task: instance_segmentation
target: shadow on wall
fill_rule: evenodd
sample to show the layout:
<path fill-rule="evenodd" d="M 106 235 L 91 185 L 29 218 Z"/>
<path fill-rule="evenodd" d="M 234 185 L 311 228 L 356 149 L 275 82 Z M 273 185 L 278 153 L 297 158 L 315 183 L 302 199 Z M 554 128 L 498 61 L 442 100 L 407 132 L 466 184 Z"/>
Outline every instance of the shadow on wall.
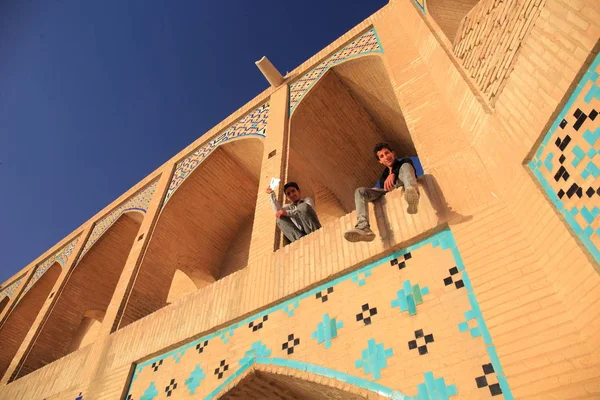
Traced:
<path fill-rule="evenodd" d="M 426 4 L 428 12 L 433 19 L 444 33 L 447 39 L 453 44 L 462 20 L 473 8 L 480 0 L 427 0 Z"/>
<path fill-rule="evenodd" d="M 373 158 L 372 149 L 377 142 L 387 142 L 395 149 L 398 156 L 415 156 L 416 151 L 382 59 L 379 55 L 369 55 L 347 61 L 332 68 L 319 79 L 296 107 L 290 118 L 290 146 L 287 179 L 298 182 L 305 196 L 313 197 L 322 225 L 327 224 L 354 210 L 354 189 L 358 187 L 371 187 L 381 174 L 381 165 Z"/>
<path fill-rule="evenodd" d="M 74 351 L 95 339 L 99 327 L 92 322 L 106 311 L 118 282 L 142 221 L 143 214 L 136 212 L 128 212 L 121 215 L 79 261 L 70 273 L 50 312 L 47 316 L 26 354 L 20 362 L 12 377 L 13 380 L 28 374 Z M 96 310 L 91 315 L 89 310 Z"/>
<path fill-rule="evenodd" d="M 241 138 L 221 144 L 187 177 L 164 206 L 154 229 L 126 303 L 114 329 L 123 327 L 202 287 L 206 286 L 244 267 L 247 263 L 263 155 L 263 140 L 256 138 Z"/>

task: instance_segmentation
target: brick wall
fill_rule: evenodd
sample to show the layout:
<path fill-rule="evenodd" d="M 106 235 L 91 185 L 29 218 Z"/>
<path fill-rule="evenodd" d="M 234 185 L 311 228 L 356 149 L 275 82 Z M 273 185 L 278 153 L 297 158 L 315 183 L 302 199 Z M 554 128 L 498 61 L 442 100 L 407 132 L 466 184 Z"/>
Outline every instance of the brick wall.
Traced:
<path fill-rule="evenodd" d="M 455 38 L 449 37 L 454 44 L 454 53 L 461 63 L 463 67 L 474 81 L 490 103 L 494 104 L 516 62 L 522 42 L 533 27 L 540 11 L 544 6 L 545 0 L 512 0 L 508 1 L 496 0 L 482 0 L 464 17 Z M 432 16 L 436 19 L 435 15 L 432 10 Z"/>

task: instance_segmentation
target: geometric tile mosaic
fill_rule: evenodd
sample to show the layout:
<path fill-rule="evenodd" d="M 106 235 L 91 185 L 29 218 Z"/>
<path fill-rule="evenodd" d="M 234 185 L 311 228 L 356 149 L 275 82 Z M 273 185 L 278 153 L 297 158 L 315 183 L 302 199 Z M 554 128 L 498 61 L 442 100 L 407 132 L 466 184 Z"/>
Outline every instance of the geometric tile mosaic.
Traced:
<path fill-rule="evenodd" d="M 112 212 L 94 225 L 94 227 L 83 249 L 79 258 L 80 261 L 87 252 L 122 214 L 128 211 L 137 210 L 145 214 L 154 194 L 158 180 L 158 179 L 151 183 L 117 208 Z"/>
<path fill-rule="evenodd" d="M 266 138 L 267 120 L 269 109 L 269 104 L 268 102 L 255 109 L 233 124 L 213 140 L 203 145 L 183 160 L 177 163 L 175 169 L 172 179 L 162 206 L 163 209 L 166 204 L 186 178 L 221 144 L 241 137 L 252 136 Z"/>
<path fill-rule="evenodd" d="M 545 136 L 531 161 L 527 164 L 549 198 L 574 233 L 597 262 L 600 262 L 600 155 L 600 116 L 600 54 L 598 54 Z"/>
<path fill-rule="evenodd" d="M 314 85 L 331 67 L 356 57 L 371 53 L 383 53 L 383 49 L 376 32 L 374 28 L 372 28 L 348 44 L 312 69 L 290 85 L 290 93 L 289 112 L 291 116 L 296 107 L 304 96 Z"/>
<path fill-rule="evenodd" d="M 77 237 L 68 244 L 46 260 L 37 267 L 32 277 L 23 291 L 21 298 L 23 298 L 23 295 L 28 291 L 55 262 L 57 262 L 63 267 L 66 265 L 76 246 L 79 240 L 79 237 Z"/>
<path fill-rule="evenodd" d="M 136 365 L 126 398 L 136 399 L 191 398 L 215 399 L 252 368 L 268 365 L 277 367 L 279 371 L 299 370 L 348 383 L 393 399 L 416 400 L 447 400 L 456 396 L 467 399 L 513 398 L 511 391 L 459 252 L 450 230 L 444 230 L 410 247 L 318 286 L 281 303 Z M 449 290 L 444 281 L 450 271 L 452 277 L 465 283 L 459 290 Z M 394 259 L 405 259 L 410 252 L 410 262 L 400 269 Z M 418 304 L 418 313 L 410 313 L 409 303 Z M 468 329 L 476 329 L 470 335 L 463 329 L 465 321 Z M 368 278 L 361 285 L 356 281 L 359 276 Z M 328 301 L 321 301 L 328 294 Z"/>
<path fill-rule="evenodd" d="M 11 299 L 14 298 L 15 293 L 24 281 L 25 276 L 22 276 L 3 289 L 0 293 L 0 300 L 2 300 L 7 296 L 11 298 Z"/>

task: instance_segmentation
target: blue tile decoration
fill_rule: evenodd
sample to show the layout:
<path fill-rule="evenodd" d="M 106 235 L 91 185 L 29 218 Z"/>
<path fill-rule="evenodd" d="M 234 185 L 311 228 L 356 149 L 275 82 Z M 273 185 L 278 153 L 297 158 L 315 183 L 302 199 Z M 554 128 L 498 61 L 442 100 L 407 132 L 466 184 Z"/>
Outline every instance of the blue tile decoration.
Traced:
<path fill-rule="evenodd" d="M 293 317 L 294 316 L 294 312 L 299 306 L 299 302 L 296 298 L 296 300 L 294 300 L 290 303 L 285 305 L 283 309 L 283 310 L 289 317 Z"/>
<path fill-rule="evenodd" d="M 14 297 L 17 293 L 17 291 L 24 281 L 25 279 L 25 274 L 9 284 L 3 289 L 0 292 L 0 301 L 4 299 L 5 297 L 14 298 Z"/>
<path fill-rule="evenodd" d="M 259 341 L 252 344 L 250 349 L 245 353 L 244 357 L 240 360 L 239 364 L 242 366 L 246 365 L 250 365 L 254 363 L 258 357 L 269 357 L 271 354 L 271 350 L 266 347 L 261 341 Z"/>
<path fill-rule="evenodd" d="M 483 394 L 513 400 L 511 390 L 458 248 L 450 230 L 446 229 L 414 245 L 308 290 L 289 299 L 136 365 L 128 391 L 131 399 L 158 397 L 157 388 L 171 388 L 174 397 L 188 392 L 198 398 L 215 399 L 223 395 L 224 391 L 252 370 L 275 366 L 281 371 L 298 370 L 347 383 L 393 399 L 447 399 L 456 395 L 459 389 L 464 398 L 478 398 Z M 444 357 L 444 348 L 455 354 L 457 346 L 465 346 L 462 351 L 474 354 L 467 360 L 483 372 L 464 377 L 459 371 L 441 372 L 430 362 Z M 430 309 L 440 313 L 439 304 L 444 304 L 442 325 L 433 332 L 428 324 L 435 315 L 428 314 Z M 407 385 L 405 380 L 397 378 L 407 369 L 423 375 L 423 382 Z M 420 260 L 421 251 L 432 252 L 439 261 L 439 265 Z M 459 291 L 443 281 L 449 275 L 464 282 Z M 268 314 L 268 323 L 258 330 L 247 329 L 251 322 L 261 323 Z M 420 312 L 411 316 L 408 298 L 412 299 Z M 369 274 L 365 285 L 360 286 L 358 281 L 368 270 Z M 177 382 L 184 382 L 187 390 L 173 389 Z M 590 213 L 599 211 L 589 208 Z"/>
<path fill-rule="evenodd" d="M 330 68 L 354 58 L 370 54 L 383 53 L 383 49 L 381 45 L 380 41 L 374 28 L 371 28 L 360 36 L 349 43 L 308 72 L 303 75 L 297 80 L 290 85 L 290 89 L 289 114 L 292 115 L 298 105 L 306 94 Z"/>
<path fill-rule="evenodd" d="M 74 399 L 77 400 L 84 400 L 84 398 L 82 392 L 78 393 L 80 394 Z"/>
<path fill-rule="evenodd" d="M 573 233 L 584 246 L 596 262 L 600 263 L 600 218 L 593 210 L 600 207 L 600 158 L 596 157 L 600 149 L 600 118 L 596 118 L 600 110 L 600 55 L 597 55 L 544 137 L 528 166 L 542 188 Z"/>
<path fill-rule="evenodd" d="M 312 338 L 317 340 L 318 344 L 324 344 L 324 348 L 330 348 L 332 339 L 337 337 L 338 333 L 338 329 L 340 329 L 344 326 L 342 321 L 337 321 L 336 318 L 330 318 L 328 314 L 324 314 L 321 322 L 317 323 L 317 329 L 312 334 Z"/>
<path fill-rule="evenodd" d="M 140 399 L 141 400 L 153 400 L 157 395 L 158 397 L 158 391 L 156 387 L 155 382 L 151 382 L 150 385 L 145 391 Z"/>
<path fill-rule="evenodd" d="M 190 394 L 195 394 L 195 390 L 201 385 L 202 380 L 206 378 L 206 375 L 200 366 L 200 364 L 196 364 L 195 369 L 191 372 L 189 377 L 183 382 L 187 387 Z"/>
<path fill-rule="evenodd" d="M 246 137 L 258 137 L 263 139 L 266 137 L 267 125 L 267 121 L 270 105 L 266 102 L 250 112 L 231 125 L 214 139 L 202 145 L 190 155 L 176 164 L 176 167 L 164 200 L 162 205 L 163 209 L 167 203 L 179 187 L 191 174 L 216 148 L 225 143 L 234 140 Z"/>
<path fill-rule="evenodd" d="M 355 364 L 356 368 L 362 368 L 365 374 L 372 374 L 375 381 L 381 378 L 381 371 L 388 366 L 386 359 L 393 355 L 393 348 L 385 349 L 383 343 L 376 343 L 375 339 L 368 339 L 367 348 L 362 351 L 361 359 L 356 360 Z"/>
<path fill-rule="evenodd" d="M 424 14 L 426 14 L 426 0 L 413 0 L 416 5 L 417 5 L 419 10 Z"/>
<path fill-rule="evenodd" d="M 429 293 L 428 287 L 420 288 L 419 284 L 412 285 L 410 280 L 405 280 L 402 285 L 403 289 L 398 291 L 396 299 L 391 301 L 391 306 L 399 308 L 402 313 L 408 311 L 409 315 L 415 315 L 417 312 L 415 307 L 423 302 L 423 296 Z"/>
<path fill-rule="evenodd" d="M 359 285 L 357 286 L 362 286 L 366 284 L 366 281 L 369 276 L 371 276 L 371 271 L 369 270 L 365 270 L 367 271 L 358 272 L 354 273 L 351 278 L 352 282 L 356 283 Z"/>
<path fill-rule="evenodd" d="M 418 394 L 412 397 L 412 400 L 448 400 L 452 396 L 457 396 L 458 391 L 455 385 L 446 385 L 444 378 L 435 378 L 433 372 L 428 371 L 424 375 L 424 382 L 418 385 Z"/>

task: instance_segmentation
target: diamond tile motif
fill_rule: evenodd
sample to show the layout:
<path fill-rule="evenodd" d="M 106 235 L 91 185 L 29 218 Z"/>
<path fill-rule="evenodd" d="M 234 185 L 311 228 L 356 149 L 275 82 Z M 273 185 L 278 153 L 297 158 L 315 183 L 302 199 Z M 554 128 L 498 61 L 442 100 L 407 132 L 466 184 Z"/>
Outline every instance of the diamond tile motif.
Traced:
<path fill-rule="evenodd" d="M 423 355 L 428 354 L 427 344 L 434 342 L 433 334 L 429 334 L 425 335 L 422 329 L 414 331 L 415 339 L 408 342 L 408 348 L 411 350 L 418 349 L 419 355 Z"/>
<path fill-rule="evenodd" d="M 191 372 L 189 377 L 184 381 L 184 383 L 188 389 L 189 393 L 193 395 L 198 387 L 199 387 L 202 381 L 206 376 L 199 364 L 196 364 L 195 369 Z"/>
<path fill-rule="evenodd" d="M 250 349 L 246 352 L 244 357 L 239 361 L 240 365 L 249 365 L 253 363 L 257 358 L 262 357 L 269 357 L 271 354 L 271 350 L 266 347 L 262 342 L 263 341 L 259 341 L 252 344 Z"/>
<path fill-rule="evenodd" d="M 257 331 L 263 328 L 263 324 L 268 320 L 268 314 L 257 320 L 249 323 L 249 328 L 252 329 L 253 332 Z"/>
<path fill-rule="evenodd" d="M 423 303 L 423 296 L 429 294 L 429 291 L 428 287 L 420 288 L 419 284 L 412 285 L 409 279 L 403 282 L 403 289 L 398 291 L 396 299 L 391 301 L 391 306 L 399 308 L 402 313 L 408 311 L 409 315 L 414 315 L 417 313 L 416 306 Z"/>
<path fill-rule="evenodd" d="M 175 381 L 175 379 L 171 379 L 170 383 L 165 388 L 165 392 L 167 397 L 169 397 L 172 395 L 173 391 L 177 389 L 177 384 Z"/>
<path fill-rule="evenodd" d="M 418 394 L 411 399 L 416 400 L 447 400 L 453 396 L 457 396 L 458 392 L 456 385 L 446 385 L 444 378 L 435 378 L 433 372 L 426 372 L 424 375 L 424 383 L 418 384 Z"/>
<path fill-rule="evenodd" d="M 218 379 L 222 379 L 223 376 L 225 372 L 227 372 L 229 369 L 229 365 L 225 363 L 227 362 L 224 360 L 222 360 L 217 368 L 215 368 L 214 373 L 218 378 Z"/>
<path fill-rule="evenodd" d="M 372 321 L 371 318 L 376 315 L 377 315 L 377 309 L 376 307 L 370 308 L 368 303 L 362 305 L 360 313 L 356 314 L 356 319 L 357 321 L 361 321 L 366 325 L 370 325 Z"/>
<path fill-rule="evenodd" d="M 299 338 L 295 338 L 295 334 L 291 334 L 289 335 L 288 336 L 288 340 L 282 344 L 282 350 L 286 350 L 288 355 L 290 355 L 294 353 L 294 348 L 300 344 L 300 340 Z"/>
<path fill-rule="evenodd" d="M 387 359 L 393 355 L 393 349 L 384 349 L 383 343 L 376 344 L 375 339 L 369 339 L 367 345 L 367 349 L 363 350 L 361 359 L 355 361 L 355 368 L 362 368 L 365 374 L 372 374 L 374 380 L 380 379 L 382 370 L 387 367 Z"/>
<path fill-rule="evenodd" d="M 342 321 L 337 321 L 336 318 L 331 319 L 328 314 L 324 314 L 321 322 L 317 325 L 317 329 L 312 334 L 312 338 L 317 340 L 318 344 L 323 344 L 326 349 L 330 347 L 332 339 L 336 338 L 338 334 L 338 329 L 340 329 L 344 326 Z"/>
<path fill-rule="evenodd" d="M 600 206 L 600 164 L 597 155 L 600 150 L 600 120 L 597 116 L 600 109 L 600 55 L 597 55 L 546 134 L 528 166 L 550 200 L 574 233 L 596 262 L 600 262 L 600 213 L 592 212 Z M 558 163 L 550 162 L 558 158 Z"/>
<path fill-rule="evenodd" d="M 482 388 L 486 387 L 489 389 L 491 396 L 496 396 L 502 394 L 502 390 L 495 374 L 494 368 L 491 362 L 487 364 L 481 366 L 484 373 L 484 375 L 475 378 L 476 384 L 478 388 Z"/>
<path fill-rule="evenodd" d="M 330 287 L 325 290 L 321 291 L 320 291 L 315 294 L 315 298 L 318 299 L 320 299 L 323 303 L 327 301 L 329 297 L 328 296 L 335 291 L 333 287 Z"/>

